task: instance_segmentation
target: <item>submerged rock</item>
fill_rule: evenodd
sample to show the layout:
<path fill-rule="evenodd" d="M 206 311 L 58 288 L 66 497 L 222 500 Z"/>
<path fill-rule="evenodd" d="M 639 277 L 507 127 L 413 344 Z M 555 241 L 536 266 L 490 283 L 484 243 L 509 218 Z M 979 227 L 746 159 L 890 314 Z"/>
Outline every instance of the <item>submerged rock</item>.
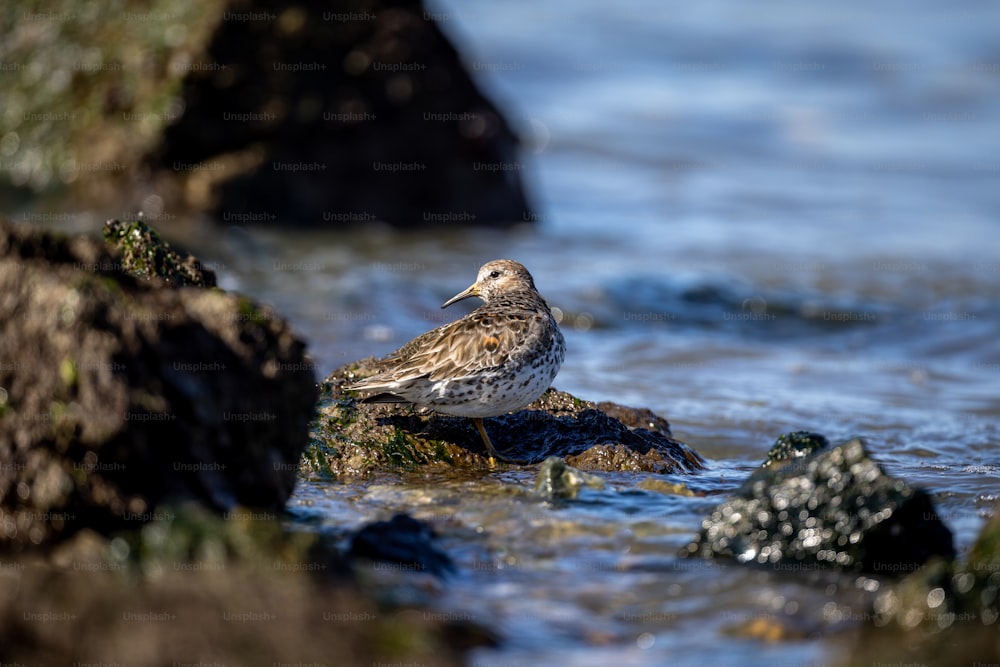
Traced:
<path fill-rule="evenodd" d="M 431 573 L 437 576 L 443 576 L 454 571 L 454 565 L 450 557 L 436 545 L 436 534 L 430 525 L 404 514 L 397 514 L 387 521 L 374 522 L 364 526 L 352 537 L 349 555 L 354 558 L 361 558 L 393 564 L 400 569 Z"/>
<path fill-rule="evenodd" d="M 276 510 L 282 507 L 292 491 L 315 400 L 314 378 L 302 343 L 281 318 L 247 298 L 213 289 L 165 288 L 165 280 L 139 281 L 122 269 L 120 258 L 107 252 L 98 241 L 84 237 L 64 238 L 0 222 L 0 429 L 0 548 L 15 549 L 47 543 L 86 526 L 103 533 L 144 523 L 157 506 L 167 500 L 195 499 L 221 511 L 241 506 Z"/>
<path fill-rule="evenodd" d="M 402 467 L 432 466 L 486 468 L 488 464 L 482 441 L 471 420 L 421 411 L 408 404 L 361 403 L 355 394 L 342 391 L 343 385 L 374 373 L 379 363 L 372 358 L 337 369 L 325 380 L 312 443 L 303 460 L 304 471 L 346 476 L 362 475 L 375 470 Z M 653 431 L 645 418 L 642 427 L 631 428 L 594 404 L 550 388 L 542 397 L 519 412 L 485 420 L 486 429 L 498 450 L 510 458 L 538 462 L 550 456 L 564 457 L 569 465 L 588 470 L 620 470 L 658 472 L 698 471 L 705 465 L 701 455 L 670 436 L 666 421 L 656 416 Z"/>
<path fill-rule="evenodd" d="M 542 463 L 536 479 L 532 494 L 548 499 L 572 499 L 577 497 L 582 488 L 604 489 L 606 485 L 602 478 L 574 468 L 558 457 L 549 457 Z"/>
<path fill-rule="evenodd" d="M 755 563 L 779 568 L 806 563 L 839 568 L 891 574 L 911 571 L 934 556 L 954 557 L 951 531 L 939 520 L 929 495 L 887 475 L 869 456 L 862 441 L 855 438 L 835 448 L 821 451 L 779 469 L 761 468 L 703 521 L 699 536 L 681 553 L 701 557 L 729 557 L 745 563 Z"/>

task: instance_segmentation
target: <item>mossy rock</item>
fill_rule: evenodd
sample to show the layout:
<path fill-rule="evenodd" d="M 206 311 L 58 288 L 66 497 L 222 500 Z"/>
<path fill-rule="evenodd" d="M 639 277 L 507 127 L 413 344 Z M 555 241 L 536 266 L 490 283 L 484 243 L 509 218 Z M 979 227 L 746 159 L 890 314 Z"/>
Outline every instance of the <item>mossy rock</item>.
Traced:
<path fill-rule="evenodd" d="M 141 280 L 160 279 L 173 286 L 216 287 L 216 277 L 213 271 L 204 267 L 195 257 L 188 255 L 183 257 L 169 246 L 156 231 L 140 220 L 125 223 L 118 220 L 108 220 L 105 225 L 103 231 L 105 242 L 120 255 L 121 268 L 129 274 Z"/>
<path fill-rule="evenodd" d="M 429 468 L 488 468 L 488 460 L 482 441 L 470 420 L 421 411 L 407 404 L 361 403 L 357 394 L 343 391 L 343 386 L 376 372 L 379 362 L 371 358 L 336 369 L 324 382 L 312 442 L 303 459 L 303 472 L 352 477 L 379 470 Z M 564 457 L 571 466 L 588 470 L 664 472 L 692 472 L 704 467 L 704 460 L 698 453 L 671 437 L 667 421 L 651 412 L 609 404 L 599 405 L 551 388 L 540 398 L 520 411 L 484 421 L 494 445 L 507 457 L 534 463 L 552 456 Z M 607 414 L 609 409 L 618 411 L 631 424 Z"/>

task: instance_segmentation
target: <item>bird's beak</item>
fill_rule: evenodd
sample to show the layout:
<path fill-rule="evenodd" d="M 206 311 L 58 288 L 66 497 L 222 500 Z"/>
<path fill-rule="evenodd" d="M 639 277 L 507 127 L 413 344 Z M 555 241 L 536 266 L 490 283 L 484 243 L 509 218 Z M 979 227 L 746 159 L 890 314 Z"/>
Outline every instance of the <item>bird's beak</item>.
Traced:
<path fill-rule="evenodd" d="M 475 296 L 479 296 L 478 282 L 473 284 L 465 290 L 457 294 L 445 302 L 440 308 L 445 308 L 454 303 Z"/>

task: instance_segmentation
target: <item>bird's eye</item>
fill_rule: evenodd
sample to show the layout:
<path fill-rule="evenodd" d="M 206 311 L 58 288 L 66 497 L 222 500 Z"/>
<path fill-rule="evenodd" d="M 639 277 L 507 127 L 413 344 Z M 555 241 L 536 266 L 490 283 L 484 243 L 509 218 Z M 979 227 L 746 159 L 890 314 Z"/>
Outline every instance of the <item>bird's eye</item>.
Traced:
<path fill-rule="evenodd" d="M 500 277 L 501 273 L 499 270 L 495 270 L 490 273 L 489 277 L 494 279 Z"/>

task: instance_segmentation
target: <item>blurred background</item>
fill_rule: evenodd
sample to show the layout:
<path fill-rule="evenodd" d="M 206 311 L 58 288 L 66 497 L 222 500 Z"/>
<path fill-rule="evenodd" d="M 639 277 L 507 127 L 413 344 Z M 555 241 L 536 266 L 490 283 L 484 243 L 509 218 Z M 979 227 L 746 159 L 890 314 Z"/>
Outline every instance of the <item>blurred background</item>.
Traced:
<path fill-rule="evenodd" d="M 87 185 L 113 169 L 75 169 L 37 147 L 67 127 L 61 116 L 34 117 L 43 98 L 52 114 L 90 114 L 86 92 L 49 65 L 35 73 L 29 56 L 0 72 L 4 101 L 0 148 L 3 206 L 15 220 L 83 229 L 140 210 L 167 237 L 197 253 L 219 274 L 221 284 L 271 303 L 307 337 L 320 379 L 342 363 L 391 351 L 414 336 L 471 310 L 473 303 L 440 310 L 440 303 L 472 282 L 481 263 L 502 256 L 523 262 L 561 318 L 569 353 L 555 386 L 587 398 L 647 406 L 671 420 L 675 435 L 716 461 L 707 478 L 738 477 L 758 463 L 779 433 L 800 429 L 818 431 L 835 440 L 861 434 L 892 474 L 934 490 L 961 549 L 967 547 L 998 497 L 1000 389 L 1000 47 L 1000 7 L 979 2 L 894 2 L 840 7 L 781 0 L 751 5 L 722 0 L 667 7 L 651 2 L 430 0 L 364 16 L 325 19 L 344 36 L 328 61 L 275 56 L 242 32 L 233 37 L 292 103 L 274 102 L 266 91 L 242 97 L 190 63 L 223 63 L 243 57 L 224 47 L 198 56 L 205 31 L 221 18 L 205 5 L 156 4 L 180 28 L 146 35 L 146 50 L 163 50 L 148 76 L 174 77 L 146 136 L 142 123 L 127 124 L 119 143 L 135 148 L 135 165 L 118 159 L 129 187 Z M 266 20 L 221 19 L 221 30 L 250 30 L 262 22 L 295 48 L 328 48 L 307 38 L 309 22 L 278 4 Z M 1 44 L 55 57 L 62 42 L 24 18 L 21 2 L 2 11 L 16 16 Z M 274 62 L 325 64 L 330 96 L 309 107 Z M 432 76 L 396 65 L 422 64 L 422 53 L 447 51 L 449 41 L 466 75 Z M 133 50 L 123 48 L 118 108 L 132 114 L 146 79 L 129 71 Z M 274 115 L 204 127 L 191 120 L 193 109 Z M 320 113 L 343 114 L 331 136 L 293 128 Z M 326 191 L 355 197 L 338 209 L 311 199 Z M 80 130 L 96 151 L 105 139 L 99 123 Z M 367 32 L 373 22 L 397 37 L 376 44 Z M 684 531 L 697 525 L 698 506 L 679 520 Z M 343 96 L 345 72 L 362 83 Z M 364 14 L 368 5 L 345 3 L 342 12 Z M 361 126 L 346 139 L 341 125 Z"/>

